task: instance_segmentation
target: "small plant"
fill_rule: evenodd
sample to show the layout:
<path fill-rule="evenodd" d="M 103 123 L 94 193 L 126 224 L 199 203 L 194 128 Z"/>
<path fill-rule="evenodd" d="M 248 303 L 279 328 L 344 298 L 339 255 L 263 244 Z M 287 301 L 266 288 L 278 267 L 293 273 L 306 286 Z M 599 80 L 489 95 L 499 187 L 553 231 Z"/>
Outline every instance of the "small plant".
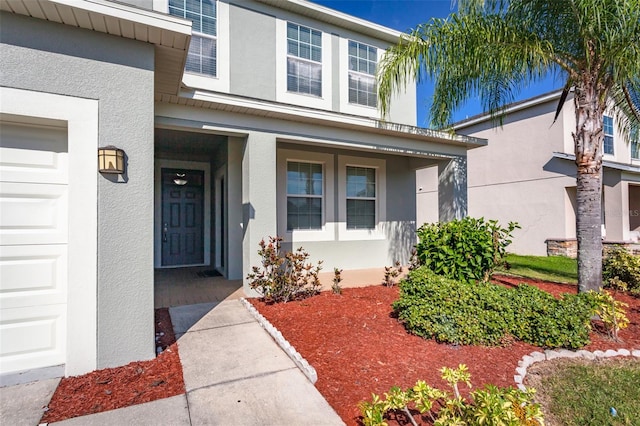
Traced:
<path fill-rule="evenodd" d="M 396 261 L 393 266 L 386 266 L 385 268 L 383 284 L 388 287 L 393 287 L 396 283 L 396 278 L 402 273 L 403 269 L 400 262 Z"/>
<path fill-rule="evenodd" d="M 640 256 L 634 256 L 622 247 L 617 247 L 607 250 L 603 260 L 603 280 L 606 287 L 616 288 L 626 291 L 635 296 L 640 296 Z"/>
<path fill-rule="evenodd" d="M 610 338 L 616 341 L 620 341 L 618 334 L 619 330 L 626 328 L 629 324 L 629 320 L 626 314 L 625 308 L 629 305 L 620 301 L 616 301 L 610 293 L 604 290 L 597 292 L 588 292 L 592 295 L 595 305 L 595 312 L 601 319 Z"/>
<path fill-rule="evenodd" d="M 390 412 L 402 412 L 414 426 L 418 425 L 410 411 L 410 406 L 416 409 L 422 414 L 428 414 L 431 425 L 544 425 L 544 420 L 540 405 L 533 402 L 534 388 L 523 391 L 512 388 L 501 388 L 488 384 L 484 389 L 471 391 L 468 400 L 461 396 L 458 387 L 459 383 L 464 383 L 471 388 L 470 377 L 466 366 L 462 364 L 455 369 L 445 367 L 441 368 L 442 376 L 453 390 L 454 394 L 429 386 L 423 381 L 419 381 L 411 388 L 404 391 L 398 387 L 392 387 L 383 400 L 373 393 L 371 402 L 365 401 L 360 404 L 364 426 L 386 426 L 385 416 Z"/>
<path fill-rule="evenodd" d="M 332 286 L 332 290 L 334 294 L 342 294 L 342 288 L 340 284 L 342 280 L 341 274 L 343 270 L 338 268 L 334 268 L 334 276 Z"/>
<path fill-rule="evenodd" d="M 418 229 L 417 233 L 419 241 L 416 246 L 417 254 L 420 264 L 426 266 L 437 274 L 450 278 L 465 281 L 488 281 L 495 268 L 499 265 L 506 254 L 506 248 L 512 241 L 512 231 L 521 226 L 511 221 L 506 228 L 502 228 L 495 220 L 485 221 L 483 217 L 478 219 L 467 217 L 462 219 L 444 223 L 425 224 Z"/>
<path fill-rule="evenodd" d="M 251 288 L 257 290 L 265 300 L 272 302 L 285 302 L 296 299 L 307 297 L 318 293 L 320 288 L 318 274 L 321 269 L 322 260 L 315 266 L 308 262 L 309 254 L 301 247 L 294 252 L 289 251 L 281 255 L 281 237 L 269 237 L 269 244 L 263 240 L 259 243 L 260 249 L 257 253 L 262 257 L 261 267 L 254 266 L 251 273 L 247 275 Z"/>

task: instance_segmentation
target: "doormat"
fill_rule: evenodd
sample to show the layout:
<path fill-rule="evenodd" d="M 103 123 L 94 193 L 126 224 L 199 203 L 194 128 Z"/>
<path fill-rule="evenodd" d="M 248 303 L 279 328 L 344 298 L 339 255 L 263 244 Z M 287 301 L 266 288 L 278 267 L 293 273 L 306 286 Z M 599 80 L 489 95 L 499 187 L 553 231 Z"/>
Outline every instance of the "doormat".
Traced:
<path fill-rule="evenodd" d="M 223 275 L 216 270 L 206 270 L 204 271 L 197 272 L 197 274 L 196 275 L 201 278 L 214 277 L 218 277 Z"/>

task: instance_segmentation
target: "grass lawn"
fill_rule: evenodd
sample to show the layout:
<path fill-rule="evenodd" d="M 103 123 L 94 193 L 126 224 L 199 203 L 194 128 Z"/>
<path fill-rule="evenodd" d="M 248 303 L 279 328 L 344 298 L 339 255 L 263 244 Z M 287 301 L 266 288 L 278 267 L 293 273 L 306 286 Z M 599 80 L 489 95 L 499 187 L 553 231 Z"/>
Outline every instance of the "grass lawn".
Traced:
<path fill-rule="evenodd" d="M 574 363 L 558 366 L 554 374 L 541 378 L 542 391 L 545 396 L 551 416 L 560 424 L 569 425 L 640 425 L 640 361 L 631 359 L 620 359 L 606 363 L 586 364 Z M 612 413 L 612 407 L 615 411 L 615 417 Z"/>
<path fill-rule="evenodd" d="M 512 254 L 508 254 L 505 260 L 509 264 L 510 268 L 501 267 L 495 272 L 500 273 L 556 282 L 577 283 L 577 260 L 562 256 L 524 256 Z"/>

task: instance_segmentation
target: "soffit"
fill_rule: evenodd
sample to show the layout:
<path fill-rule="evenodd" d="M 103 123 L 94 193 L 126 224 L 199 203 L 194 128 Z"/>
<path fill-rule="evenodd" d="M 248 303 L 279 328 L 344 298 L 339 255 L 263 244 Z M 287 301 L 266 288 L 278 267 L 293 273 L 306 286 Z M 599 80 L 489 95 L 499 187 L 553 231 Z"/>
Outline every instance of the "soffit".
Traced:
<path fill-rule="evenodd" d="M 191 36 L 191 21 L 104 0 L 1 0 L 0 10 L 103 33 L 153 44 L 155 48 L 155 91 L 163 93 L 178 94 L 180 87 L 188 48 Z"/>

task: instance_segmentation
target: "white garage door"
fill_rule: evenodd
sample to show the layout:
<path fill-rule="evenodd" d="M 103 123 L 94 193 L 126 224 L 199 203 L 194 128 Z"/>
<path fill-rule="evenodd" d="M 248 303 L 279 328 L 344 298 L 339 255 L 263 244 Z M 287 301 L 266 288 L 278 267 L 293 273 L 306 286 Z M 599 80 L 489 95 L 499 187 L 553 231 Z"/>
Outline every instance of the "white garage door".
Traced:
<path fill-rule="evenodd" d="M 68 149 L 66 129 L 58 127 L 29 125 L 0 121 L 0 374 L 64 364 L 66 360 L 68 244 Z"/>

